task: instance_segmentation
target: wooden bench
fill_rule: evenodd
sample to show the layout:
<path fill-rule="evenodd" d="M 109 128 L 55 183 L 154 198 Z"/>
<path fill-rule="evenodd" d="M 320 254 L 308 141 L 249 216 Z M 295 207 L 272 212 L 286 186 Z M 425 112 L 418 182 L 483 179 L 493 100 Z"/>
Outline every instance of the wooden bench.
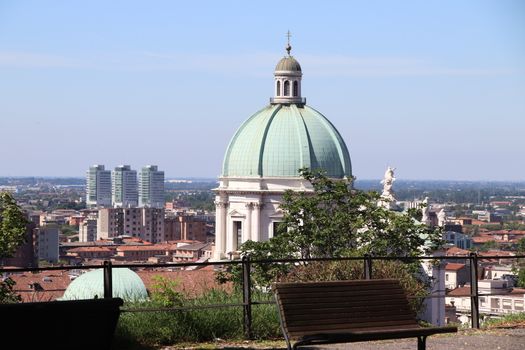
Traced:
<path fill-rule="evenodd" d="M 279 311 L 282 330 L 289 349 L 295 349 L 299 346 L 306 345 L 352 342 L 416 337 L 418 341 L 418 350 L 424 350 L 426 345 L 426 337 L 433 334 L 442 333 L 457 332 L 457 327 L 422 327 L 417 323 L 414 312 L 410 309 L 408 300 L 403 289 L 397 280 L 389 279 L 381 280 L 364 280 L 321 282 L 289 283 L 275 283 L 273 287 Z M 296 340 L 295 345 L 291 344 L 291 340 Z"/>

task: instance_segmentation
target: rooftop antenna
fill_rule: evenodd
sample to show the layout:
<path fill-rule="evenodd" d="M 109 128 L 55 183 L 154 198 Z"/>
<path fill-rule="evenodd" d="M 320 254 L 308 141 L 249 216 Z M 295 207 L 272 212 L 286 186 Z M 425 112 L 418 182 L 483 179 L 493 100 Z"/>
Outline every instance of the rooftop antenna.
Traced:
<path fill-rule="evenodd" d="M 290 52 L 292 48 L 290 44 L 290 40 L 291 34 L 289 30 L 288 30 L 286 34 L 287 38 L 287 42 L 286 51 L 288 52 L 288 56 L 290 56 Z"/>

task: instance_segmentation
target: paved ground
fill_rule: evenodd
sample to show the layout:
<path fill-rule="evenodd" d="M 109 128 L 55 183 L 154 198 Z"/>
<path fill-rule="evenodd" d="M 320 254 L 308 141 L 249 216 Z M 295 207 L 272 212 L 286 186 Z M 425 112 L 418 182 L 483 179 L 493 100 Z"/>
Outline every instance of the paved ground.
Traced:
<path fill-rule="evenodd" d="M 463 330 L 455 334 L 448 334 L 434 335 L 427 338 L 427 350 L 525 350 L 525 328 L 504 328 L 506 329 L 478 330 Z M 309 347 L 303 347 L 300 349 L 321 350 L 417 350 L 417 342 L 414 337 L 413 339 L 406 339 L 342 344 L 338 344 Z M 164 347 L 161 350 L 186 349 L 263 349 L 267 350 L 272 349 L 285 349 L 284 341 L 260 343 L 256 342 L 226 343 L 222 343 Z"/>
<path fill-rule="evenodd" d="M 463 331 L 457 334 L 437 335 L 431 336 L 427 338 L 427 350 L 446 350 L 450 349 L 455 350 L 525 350 L 525 329 L 505 329 L 478 331 Z M 314 347 L 308 349 L 353 350 L 413 350 L 417 349 L 417 343 L 416 339 L 401 339 L 403 340 L 355 343 L 336 345 L 329 345 Z"/>

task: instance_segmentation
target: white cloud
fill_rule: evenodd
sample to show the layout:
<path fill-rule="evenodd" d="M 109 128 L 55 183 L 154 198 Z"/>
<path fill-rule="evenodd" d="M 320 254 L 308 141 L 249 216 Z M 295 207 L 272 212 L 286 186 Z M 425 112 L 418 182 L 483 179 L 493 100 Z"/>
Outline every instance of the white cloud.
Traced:
<path fill-rule="evenodd" d="M 79 62 L 75 60 L 63 56 L 55 55 L 34 53 L 22 52 L 0 52 L 0 67 L 30 68 L 75 68 L 81 66 Z"/>
<path fill-rule="evenodd" d="M 280 59 L 279 55 L 271 53 L 217 54 L 170 53 L 154 52 L 143 52 L 100 54 L 93 54 L 80 57 L 70 57 L 58 55 L 24 52 L 0 52 L 0 67 L 28 68 L 41 69 L 49 68 L 60 69 L 75 69 L 129 71 L 176 71 L 218 74 L 233 74 L 239 76 L 267 76 L 269 68 L 273 70 L 273 65 Z M 517 73 L 511 70 L 499 69 L 483 69 L 467 67 L 450 67 L 422 59 L 397 57 L 360 57 L 345 55 L 312 55 L 304 54 L 299 59 L 301 64 L 308 75 L 325 77 L 340 76 L 382 77 L 395 76 L 472 76 L 505 75 Z"/>

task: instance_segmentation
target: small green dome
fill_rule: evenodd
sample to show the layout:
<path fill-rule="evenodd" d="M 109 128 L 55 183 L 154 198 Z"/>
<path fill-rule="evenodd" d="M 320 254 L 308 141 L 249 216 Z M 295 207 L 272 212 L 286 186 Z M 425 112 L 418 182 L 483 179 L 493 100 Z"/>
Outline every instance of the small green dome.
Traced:
<path fill-rule="evenodd" d="M 142 301 L 148 298 L 146 287 L 140 277 L 134 272 L 127 268 L 112 268 L 112 279 L 113 297 L 119 297 L 126 301 Z M 61 300 L 72 300 L 100 298 L 104 298 L 104 284 L 103 269 L 98 269 L 83 274 L 73 280 L 66 290 Z"/>
<path fill-rule="evenodd" d="M 293 104 L 274 104 L 268 106 L 255 114 L 243 123 L 231 140 L 224 158 L 222 176 L 229 177 L 299 177 L 298 169 L 306 167 L 313 170 L 322 169 L 332 178 L 348 178 L 352 177 L 350 156 L 344 141 L 336 129 L 322 114 L 306 105 L 301 106 Z"/>
<path fill-rule="evenodd" d="M 290 56 L 285 56 L 287 57 L 284 57 L 278 62 L 276 66 L 275 71 L 285 71 L 302 72 L 301 67 L 299 63 L 294 57 Z"/>

